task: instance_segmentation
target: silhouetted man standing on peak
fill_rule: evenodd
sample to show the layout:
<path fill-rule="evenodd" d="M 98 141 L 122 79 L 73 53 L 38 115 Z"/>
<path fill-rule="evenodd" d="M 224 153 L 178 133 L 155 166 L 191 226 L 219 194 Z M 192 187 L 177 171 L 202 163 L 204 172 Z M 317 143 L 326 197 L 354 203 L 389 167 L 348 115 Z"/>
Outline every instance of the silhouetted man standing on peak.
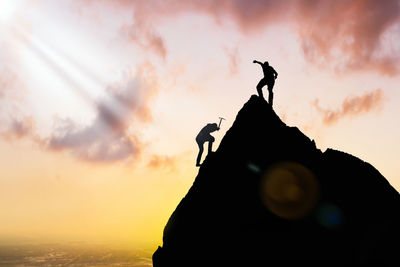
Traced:
<path fill-rule="evenodd" d="M 264 77 L 261 79 L 257 85 L 257 91 L 259 95 L 262 99 L 264 99 L 262 91 L 262 88 L 266 85 L 268 86 L 269 96 L 268 101 L 272 108 L 273 100 L 273 94 L 272 90 L 274 86 L 275 82 L 276 77 L 277 78 L 278 74 L 273 67 L 269 65 L 268 61 L 265 61 L 264 63 L 254 60 L 253 59 L 253 63 L 256 63 L 261 65 L 263 70 Z"/>
<path fill-rule="evenodd" d="M 208 123 L 207 125 L 203 127 L 199 133 L 196 138 L 196 141 L 199 147 L 199 152 L 197 157 L 196 166 L 200 166 L 201 164 L 200 163 L 202 155 L 204 149 L 203 146 L 205 142 L 209 142 L 208 149 L 208 153 L 212 153 L 212 145 L 215 140 L 215 138 L 209 133 L 216 131 L 220 129 L 218 125 L 215 123 Z"/>

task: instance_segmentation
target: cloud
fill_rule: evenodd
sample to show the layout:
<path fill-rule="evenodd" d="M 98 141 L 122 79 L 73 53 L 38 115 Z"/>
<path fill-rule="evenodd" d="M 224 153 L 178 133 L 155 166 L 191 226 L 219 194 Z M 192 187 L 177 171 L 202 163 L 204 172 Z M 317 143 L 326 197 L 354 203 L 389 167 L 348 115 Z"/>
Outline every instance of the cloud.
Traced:
<path fill-rule="evenodd" d="M 237 47 L 232 49 L 224 48 L 224 50 L 229 60 L 229 64 L 230 74 L 233 75 L 238 73 L 239 69 L 239 52 Z"/>
<path fill-rule="evenodd" d="M 322 116 L 322 120 L 324 124 L 330 125 L 335 123 L 341 119 L 345 117 L 358 115 L 369 112 L 378 108 L 382 105 L 384 99 L 382 89 L 377 89 L 371 92 L 368 92 L 361 96 L 348 97 L 343 101 L 340 109 L 336 110 L 331 110 L 320 107 L 318 98 L 313 101 L 313 105 Z"/>
<path fill-rule="evenodd" d="M 17 80 L 16 74 L 7 69 L 3 70 L 1 70 L 0 75 L 0 99 L 6 97 L 13 87 L 15 87 L 15 84 Z"/>
<path fill-rule="evenodd" d="M 157 155 L 152 155 L 147 165 L 149 167 L 155 169 L 169 169 L 167 170 L 172 171 L 176 170 L 176 164 L 177 158 L 173 156 Z"/>
<path fill-rule="evenodd" d="M 7 129 L 1 132 L 1 136 L 7 140 L 12 141 L 10 140 L 21 139 L 25 137 L 33 137 L 34 135 L 35 127 L 35 123 L 32 117 L 24 117 L 26 118 L 19 119 L 13 118 L 9 123 Z"/>
<path fill-rule="evenodd" d="M 399 1 L 395 0 L 381 1 L 366 0 L 344 1 L 322 1 L 300 0 L 297 5 L 296 18 L 298 22 L 298 31 L 301 38 L 302 47 L 305 55 L 309 61 L 323 65 L 330 65 L 335 64 L 335 68 L 340 71 L 363 70 L 372 70 L 389 75 L 395 75 L 399 73 L 399 63 L 400 59 L 398 55 L 399 51 L 394 48 L 397 41 L 391 37 L 395 34 L 399 39 L 400 35 L 399 32 L 391 32 L 394 26 L 399 24 L 400 20 L 400 8 Z"/>
<path fill-rule="evenodd" d="M 335 1 L 327 0 L 292 0 L 284 1 L 262 0 L 219 0 L 188 1 L 170 0 L 161 1 L 155 0 L 137 1 L 119 0 L 102 1 L 123 8 L 132 8 L 134 21 L 132 25 L 123 27 L 122 33 L 143 47 L 150 49 L 165 58 L 167 49 L 161 35 L 156 32 L 157 26 L 164 19 L 183 14 L 194 13 L 206 14 L 215 19 L 218 24 L 222 26 L 225 19 L 229 19 L 235 22 L 243 33 L 257 33 L 271 25 L 279 23 L 285 23 L 291 25 L 297 34 L 305 57 L 309 62 L 341 72 L 356 71 L 372 71 L 392 76 L 400 74 L 400 49 L 397 45 L 400 35 L 400 6 L 398 0 L 377 1 L 373 0 L 355 0 L 351 1 L 339 0 Z M 92 0 L 84 2 L 97 3 Z"/>
<path fill-rule="evenodd" d="M 191 13 L 201 13 L 210 15 L 219 23 L 224 19 L 229 17 L 238 23 L 242 30 L 247 31 L 265 24 L 282 18 L 296 1 L 291 1 L 257 0 L 219 0 L 221 1 L 207 0 L 200 1 L 192 0 L 186 1 L 172 0 L 160 1 L 156 0 L 138 1 L 116 0 L 118 1 L 109 1 L 115 5 L 117 2 L 121 7 L 125 8 L 129 6 L 134 8 L 134 19 L 141 21 L 154 21 L 159 22 L 162 18 Z"/>
<path fill-rule="evenodd" d="M 155 53 L 160 56 L 165 60 L 167 54 L 167 50 L 163 39 L 160 34 L 157 33 L 152 26 L 147 23 L 137 23 L 139 22 L 127 25 L 123 25 L 121 28 L 121 33 L 127 40 L 135 43 L 145 50 L 149 50 Z"/>
<path fill-rule="evenodd" d="M 0 101 L 3 100 L 17 102 L 21 102 L 22 98 L 23 92 L 26 86 L 24 82 L 21 79 L 18 73 L 15 71 L 7 67 L 3 68 L 0 65 Z M 1 107 L 0 105 L 0 109 L 1 111 Z"/>
<path fill-rule="evenodd" d="M 58 119 L 51 137 L 47 138 L 46 143 L 46 148 L 57 151 L 64 150 L 70 151 L 74 155 L 84 160 L 94 162 L 113 162 L 139 158 L 143 149 L 143 145 L 140 139 L 140 128 L 143 123 L 149 123 L 152 119 L 149 104 L 158 90 L 158 84 L 152 66 L 147 64 L 141 67 L 137 73 L 127 79 L 124 83 L 108 88 L 109 96 L 99 101 L 96 106 L 96 115 L 91 124 L 85 126 L 81 126 L 68 119 Z"/>

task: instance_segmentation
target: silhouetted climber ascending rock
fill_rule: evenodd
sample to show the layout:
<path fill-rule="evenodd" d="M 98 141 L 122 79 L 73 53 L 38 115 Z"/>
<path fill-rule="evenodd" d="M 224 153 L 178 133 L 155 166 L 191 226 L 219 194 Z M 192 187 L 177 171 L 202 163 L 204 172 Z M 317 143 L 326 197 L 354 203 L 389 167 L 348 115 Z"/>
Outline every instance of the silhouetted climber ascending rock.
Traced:
<path fill-rule="evenodd" d="M 268 86 L 269 96 L 268 101 L 272 108 L 273 102 L 273 94 L 272 90 L 274 86 L 275 82 L 276 77 L 277 78 L 278 74 L 272 66 L 271 67 L 267 61 L 264 62 L 264 63 L 254 60 L 253 63 L 256 63 L 261 65 L 263 70 L 264 77 L 261 79 L 257 85 L 257 91 L 259 95 L 262 99 L 264 99 L 262 91 L 262 88 L 266 85 Z"/>
<path fill-rule="evenodd" d="M 215 138 L 209 134 L 212 132 L 217 131 L 221 128 L 215 123 L 210 123 L 203 127 L 199 133 L 196 138 L 196 141 L 199 147 L 199 151 L 196 162 L 196 166 L 200 166 L 201 164 L 200 163 L 202 155 L 204 149 L 203 146 L 205 142 L 209 142 L 208 149 L 208 153 L 212 152 L 212 145 L 215 140 Z"/>

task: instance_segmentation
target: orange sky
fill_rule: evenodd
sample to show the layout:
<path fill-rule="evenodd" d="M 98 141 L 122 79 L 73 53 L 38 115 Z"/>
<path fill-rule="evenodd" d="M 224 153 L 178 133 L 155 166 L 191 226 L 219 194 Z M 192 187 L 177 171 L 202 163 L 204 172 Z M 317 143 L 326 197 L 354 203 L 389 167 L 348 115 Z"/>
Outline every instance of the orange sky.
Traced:
<path fill-rule="evenodd" d="M 26 237 L 37 239 L 109 242 L 134 246 L 154 246 L 161 244 L 162 230 L 169 216 L 190 187 L 196 175 L 195 158 L 198 150 L 194 137 L 206 123 L 218 121 L 219 116 L 225 117 L 221 131 L 215 133 L 217 147 L 226 130 L 232 125 L 237 112 L 249 98 L 262 74 L 261 67 L 252 63 L 253 59 L 270 62 L 279 74 L 274 91 L 274 109 L 288 125 L 298 127 L 323 150 L 329 147 L 350 153 L 374 165 L 396 189 L 400 190 L 400 170 L 398 166 L 400 97 L 398 88 L 400 71 L 400 7 L 398 1 L 331 1 L 323 0 L 259 1 L 239 0 L 203 1 L 51 0 L 0 0 L 0 198 L 0 238 Z"/>

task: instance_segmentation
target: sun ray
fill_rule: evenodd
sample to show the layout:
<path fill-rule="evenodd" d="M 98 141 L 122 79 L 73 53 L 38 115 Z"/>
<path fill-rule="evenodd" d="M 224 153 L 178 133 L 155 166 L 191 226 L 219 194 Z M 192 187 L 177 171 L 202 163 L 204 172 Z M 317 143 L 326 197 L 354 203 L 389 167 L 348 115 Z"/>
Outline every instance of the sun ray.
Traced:
<path fill-rule="evenodd" d="M 26 44 L 26 48 L 27 48 L 32 52 L 44 63 L 52 69 L 55 74 L 69 85 L 69 87 L 87 103 L 92 106 L 94 105 L 94 99 L 82 85 L 82 79 L 77 75 L 75 70 L 70 66 L 59 56 L 48 49 L 45 44 L 35 37 L 36 38 L 30 38 L 30 42 Z M 19 37 L 21 41 L 25 42 L 27 38 L 27 34 L 17 27 L 15 27 L 17 33 L 18 33 L 17 37 Z"/>

